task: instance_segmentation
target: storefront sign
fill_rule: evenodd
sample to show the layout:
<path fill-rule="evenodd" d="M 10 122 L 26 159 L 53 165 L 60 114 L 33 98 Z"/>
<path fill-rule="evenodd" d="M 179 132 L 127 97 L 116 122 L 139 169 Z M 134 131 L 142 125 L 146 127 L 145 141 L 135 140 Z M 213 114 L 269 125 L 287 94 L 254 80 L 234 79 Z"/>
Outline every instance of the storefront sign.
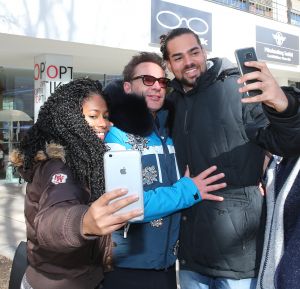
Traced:
<path fill-rule="evenodd" d="M 204 46 L 207 51 L 212 51 L 212 33 L 211 29 L 212 25 L 212 14 L 198 10 L 174 4 L 158 0 L 152 0 L 151 5 L 151 43 L 155 43 L 155 44 L 160 42 L 160 36 L 167 33 L 170 30 L 181 27 L 185 27 L 189 28 L 195 32 L 199 37 L 203 46 Z"/>
<path fill-rule="evenodd" d="M 52 93 L 61 85 L 67 83 L 73 79 L 73 57 L 65 55 L 57 55 L 48 54 L 34 57 L 34 120 L 37 120 L 38 113 L 40 108 L 50 95 Z"/>
<path fill-rule="evenodd" d="M 256 49 L 258 58 L 262 60 L 268 60 L 266 61 L 276 62 L 295 65 L 299 65 L 299 36 L 294 35 L 283 32 L 282 31 L 274 30 L 259 26 L 256 26 Z"/>

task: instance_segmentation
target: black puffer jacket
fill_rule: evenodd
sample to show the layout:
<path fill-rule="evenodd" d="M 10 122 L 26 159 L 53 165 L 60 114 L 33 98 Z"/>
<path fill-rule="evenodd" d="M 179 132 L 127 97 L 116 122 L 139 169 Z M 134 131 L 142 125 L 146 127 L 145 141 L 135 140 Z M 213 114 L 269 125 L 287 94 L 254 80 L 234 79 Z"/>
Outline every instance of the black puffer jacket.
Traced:
<path fill-rule="evenodd" d="M 235 278 L 233 279 L 256 277 L 259 266 L 262 247 L 265 218 L 263 199 L 257 187 L 262 173 L 265 149 L 279 153 L 292 149 L 296 151 L 300 149 L 299 135 L 300 125 L 299 115 L 292 117 L 285 118 L 285 122 L 290 121 L 299 128 L 294 130 L 298 138 L 291 134 L 285 133 L 285 138 L 279 142 L 274 132 L 276 126 L 268 125 L 269 121 L 266 117 L 261 104 L 253 104 L 243 105 L 240 100 L 242 96 L 238 91 L 237 79 L 239 76 L 236 70 L 223 59 L 211 59 L 213 65 L 204 76 L 200 77 L 195 88 L 185 93 L 177 80 L 173 80 L 172 85 L 174 89 L 170 96 L 175 104 L 175 117 L 173 129 L 173 136 L 179 167 L 183 174 L 187 163 L 193 176 L 212 165 L 218 165 L 218 172 L 224 172 L 228 187 L 216 193 L 224 196 L 225 200 L 221 203 L 204 201 L 189 209 L 185 210 L 182 216 L 179 256 L 182 268 L 189 269 L 209 276 Z M 299 104 L 293 101 L 293 109 L 289 109 L 289 113 L 295 112 Z M 280 122 L 280 117 L 275 113 L 272 122 Z M 298 149 L 294 143 L 288 143 L 298 141 Z"/>

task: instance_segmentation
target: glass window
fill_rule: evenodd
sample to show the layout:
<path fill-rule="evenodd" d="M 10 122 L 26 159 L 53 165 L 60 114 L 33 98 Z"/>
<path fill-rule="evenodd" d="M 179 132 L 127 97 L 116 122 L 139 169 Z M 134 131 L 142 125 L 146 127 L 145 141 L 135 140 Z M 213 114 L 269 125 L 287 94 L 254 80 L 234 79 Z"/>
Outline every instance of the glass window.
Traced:
<path fill-rule="evenodd" d="M 34 115 L 34 82 L 33 77 L 34 73 L 33 70 L 26 70 L 0 67 L 0 182 L 9 182 L 18 180 L 18 175 L 14 172 L 10 166 L 8 158 L 9 152 L 14 148 L 18 146 L 20 140 L 33 123 Z M 113 80 L 121 78 L 121 75 L 110 75 L 90 73 L 73 73 L 74 80 L 81 77 L 88 77 L 95 80 L 100 80 L 104 86 Z M 33 120 L 30 121 L 24 121 L 15 119 L 9 120 L 8 115 L 7 117 L 8 109 L 12 114 L 11 110 L 17 110 L 23 112 Z M 2 111 L 6 111 L 4 118 Z"/>
<path fill-rule="evenodd" d="M 109 82 L 113 80 L 122 78 L 122 75 L 116 75 L 98 74 L 80 73 L 74 73 L 73 75 L 74 79 L 77 79 L 83 77 L 88 77 L 94 80 L 99 80 L 102 84 L 104 88 Z"/>
<path fill-rule="evenodd" d="M 214 0 L 221 3 L 225 5 L 231 6 L 235 8 L 237 8 L 241 10 L 248 10 L 248 6 L 249 6 L 248 0 Z"/>
<path fill-rule="evenodd" d="M 252 13 L 268 17 L 272 17 L 272 1 L 266 0 L 249 0 L 250 5 L 249 10 Z"/>
<path fill-rule="evenodd" d="M 294 11 L 290 11 L 290 18 L 291 24 L 295 25 L 300 26 L 300 12 L 298 13 L 297 13 Z"/>
<path fill-rule="evenodd" d="M 300 89 L 300 82 L 299 82 L 288 80 L 288 86 L 292 86 L 298 89 Z"/>
<path fill-rule="evenodd" d="M 28 128 L 32 125 L 33 121 L 24 121 L 24 116 L 33 119 L 33 70 L 27 70 L 7 68 L 0 68 L 0 181 L 12 181 L 12 179 L 18 177 L 14 173 L 9 165 L 8 156 L 10 151 L 17 146 L 20 140 Z"/>

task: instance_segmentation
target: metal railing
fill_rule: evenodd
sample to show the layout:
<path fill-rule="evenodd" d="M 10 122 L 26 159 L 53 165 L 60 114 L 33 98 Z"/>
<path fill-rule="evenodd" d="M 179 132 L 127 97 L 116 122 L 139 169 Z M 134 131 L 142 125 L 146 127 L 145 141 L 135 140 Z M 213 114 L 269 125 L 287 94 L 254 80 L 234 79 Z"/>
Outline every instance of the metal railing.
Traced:
<path fill-rule="evenodd" d="M 269 0 L 208 0 L 208 1 L 231 7 L 267 18 L 275 20 L 279 22 L 288 23 L 294 25 L 300 26 L 300 11 L 291 8 L 286 5 L 281 4 L 275 1 Z"/>

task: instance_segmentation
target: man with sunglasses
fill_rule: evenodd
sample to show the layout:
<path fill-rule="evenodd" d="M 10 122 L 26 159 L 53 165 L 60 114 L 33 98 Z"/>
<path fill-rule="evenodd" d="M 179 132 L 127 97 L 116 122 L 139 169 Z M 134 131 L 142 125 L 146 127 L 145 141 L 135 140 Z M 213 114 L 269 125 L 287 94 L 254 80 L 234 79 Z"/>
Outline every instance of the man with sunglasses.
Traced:
<path fill-rule="evenodd" d="M 207 193 L 226 186 L 224 183 L 216 185 L 212 183 L 224 176 L 223 173 L 210 178 L 210 174 L 216 170 L 215 166 L 209 168 L 194 178 L 184 177 L 180 179 L 172 140 L 168 136 L 168 109 L 164 101 L 169 80 L 166 76 L 165 67 L 161 57 L 154 53 L 142 52 L 133 57 L 125 67 L 123 72 L 124 80 L 111 83 L 103 90 L 109 99 L 110 120 L 115 124 L 107 135 L 105 140 L 110 150 L 139 150 L 142 155 L 143 178 L 145 207 L 143 223 L 132 223 L 123 230 L 116 231 L 113 235 L 114 246 L 113 251 L 114 271 L 105 274 L 103 289 L 177 289 L 176 281 L 175 264 L 178 242 L 180 215 L 177 211 L 190 206 L 204 199 L 220 201 L 223 199 Z"/>

